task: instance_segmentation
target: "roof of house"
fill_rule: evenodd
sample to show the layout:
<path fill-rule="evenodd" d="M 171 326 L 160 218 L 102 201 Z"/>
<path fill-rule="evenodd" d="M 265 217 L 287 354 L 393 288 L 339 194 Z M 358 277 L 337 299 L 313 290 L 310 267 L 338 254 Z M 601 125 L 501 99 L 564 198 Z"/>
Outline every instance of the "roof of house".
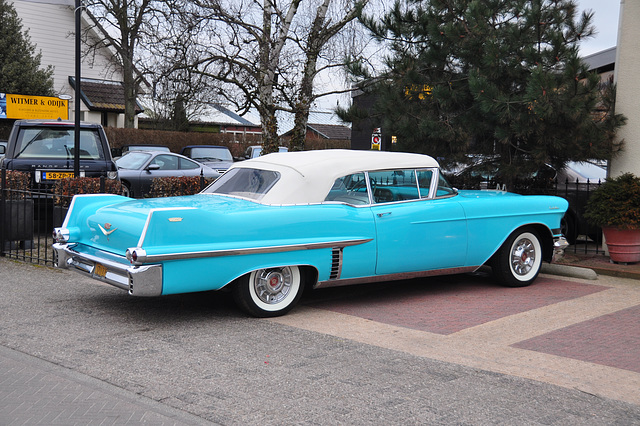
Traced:
<path fill-rule="evenodd" d="M 260 128 L 260 121 L 258 117 L 257 120 L 258 125 L 252 120 L 256 120 L 256 118 L 248 114 L 244 116 L 241 116 L 220 104 L 209 104 L 198 116 L 194 121 L 202 123 L 207 123 L 223 125 L 243 126 Z"/>
<path fill-rule="evenodd" d="M 82 78 L 80 88 L 82 101 L 86 104 L 89 109 L 95 111 L 118 112 L 124 112 L 125 108 L 124 87 L 122 82 L 105 80 L 89 79 Z M 69 80 L 70 85 L 75 89 L 75 78 L 70 75 Z M 143 108 L 136 102 L 136 113 L 142 112 Z"/>
<path fill-rule="evenodd" d="M 609 68 L 613 69 L 615 64 L 616 56 L 616 46 L 596 53 L 586 56 L 582 58 L 584 62 L 588 64 L 590 70 L 601 70 L 605 68 Z"/>
<path fill-rule="evenodd" d="M 312 110 L 309 112 L 308 121 L 310 126 L 312 122 L 315 125 L 336 125 L 348 127 L 348 123 L 344 123 L 333 111 L 324 111 Z M 294 115 L 290 113 L 285 113 L 281 111 L 277 114 L 278 122 L 278 130 L 281 135 L 288 133 L 294 126 Z"/>
<path fill-rule="evenodd" d="M 309 123 L 307 126 L 309 130 L 311 130 L 317 133 L 321 136 L 327 139 L 336 139 L 347 140 L 351 138 L 351 129 L 348 127 L 343 125 L 327 124 L 315 124 Z"/>

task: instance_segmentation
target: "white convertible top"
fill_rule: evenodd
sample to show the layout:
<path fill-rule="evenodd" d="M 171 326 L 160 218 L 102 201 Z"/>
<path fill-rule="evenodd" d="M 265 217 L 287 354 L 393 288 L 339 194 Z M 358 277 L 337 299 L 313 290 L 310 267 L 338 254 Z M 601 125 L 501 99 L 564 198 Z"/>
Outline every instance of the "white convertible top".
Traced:
<path fill-rule="evenodd" d="M 259 202 L 276 205 L 285 204 L 295 204 L 318 203 L 323 201 L 337 178 L 351 174 L 366 171 L 398 169 L 419 169 L 439 167 L 437 161 L 430 156 L 412 153 L 330 149 L 326 150 L 274 153 L 236 163 L 231 168 L 248 168 L 270 170 L 280 172 L 281 178 Z"/>

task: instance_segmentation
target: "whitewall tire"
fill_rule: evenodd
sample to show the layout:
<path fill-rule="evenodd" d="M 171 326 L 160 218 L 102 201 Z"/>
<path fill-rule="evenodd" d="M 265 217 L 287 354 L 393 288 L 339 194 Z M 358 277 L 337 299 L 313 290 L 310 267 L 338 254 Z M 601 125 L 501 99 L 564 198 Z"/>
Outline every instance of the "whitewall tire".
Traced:
<path fill-rule="evenodd" d="M 293 308 L 301 297 L 304 284 L 300 268 L 296 266 L 281 267 L 256 270 L 239 279 L 235 284 L 233 290 L 234 299 L 241 308 L 250 314 L 257 317 L 271 317 L 283 315 Z"/>
<path fill-rule="evenodd" d="M 535 231 L 531 229 L 527 228 L 514 232 L 505 242 L 494 256 L 491 266 L 494 277 L 504 285 L 512 287 L 520 287 L 530 285 L 537 277 L 540 271 L 542 262 L 542 248 L 539 237 Z"/>

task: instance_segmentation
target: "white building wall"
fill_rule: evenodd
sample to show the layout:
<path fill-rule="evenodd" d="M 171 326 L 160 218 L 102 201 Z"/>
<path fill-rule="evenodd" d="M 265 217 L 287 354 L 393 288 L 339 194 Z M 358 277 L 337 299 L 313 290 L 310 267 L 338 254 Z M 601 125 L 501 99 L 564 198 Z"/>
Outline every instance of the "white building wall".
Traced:
<path fill-rule="evenodd" d="M 75 76 L 75 19 L 73 7 L 62 5 L 39 3 L 20 0 L 14 0 L 13 5 L 22 23 L 23 31 L 28 31 L 31 41 L 36 47 L 36 53 L 41 53 L 41 64 L 43 68 L 49 65 L 54 66 L 54 89 L 57 95 L 69 95 L 73 97 L 70 103 L 70 119 L 73 119 L 75 94 L 68 80 L 69 76 Z M 107 59 L 109 52 L 104 48 L 101 54 L 92 56 L 90 60 L 82 58 L 81 73 L 82 78 L 122 81 L 121 73 L 117 72 Z M 85 121 L 101 123 L 101 113 L 89 113 L 87 106 L 82 103 L 81 108 Z"/>
<path fill-rule="evenodd" d="M 617 84 L 616 101 L 615 107 L 616 113 L 624 114 L 627 118 L 627 124 L 618 131 L 617 135 L 620 140 L 624 140 L 623 152 L 612 159 L 610 167 L 610 175 L 615 177 L 628 171 L 640 177 L 640 117 L 637 113 L 640 109 L 640 80 L 637 73 L 640 68 L 640 25 L 640 1 L 634 0 L 621 0 L 615 71 L 614 79 Z"/>

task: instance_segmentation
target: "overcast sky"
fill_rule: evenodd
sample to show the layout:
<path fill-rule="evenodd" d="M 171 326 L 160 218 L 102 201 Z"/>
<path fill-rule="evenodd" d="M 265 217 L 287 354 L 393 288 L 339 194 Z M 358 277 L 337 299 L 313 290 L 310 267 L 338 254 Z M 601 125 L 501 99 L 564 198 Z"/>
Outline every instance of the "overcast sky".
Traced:
<path fill-rule="evenodd" d="M 616 46 L 620 5 L 620 0 L 577 0 L 580 8 L 580 13 L 584 10 L 591 10 L 594 12 L 593 23 L 597 28 L 597 32 L 596 36 L 580 44 L 580 50 L 581 56 L 585 56 Z"/>

